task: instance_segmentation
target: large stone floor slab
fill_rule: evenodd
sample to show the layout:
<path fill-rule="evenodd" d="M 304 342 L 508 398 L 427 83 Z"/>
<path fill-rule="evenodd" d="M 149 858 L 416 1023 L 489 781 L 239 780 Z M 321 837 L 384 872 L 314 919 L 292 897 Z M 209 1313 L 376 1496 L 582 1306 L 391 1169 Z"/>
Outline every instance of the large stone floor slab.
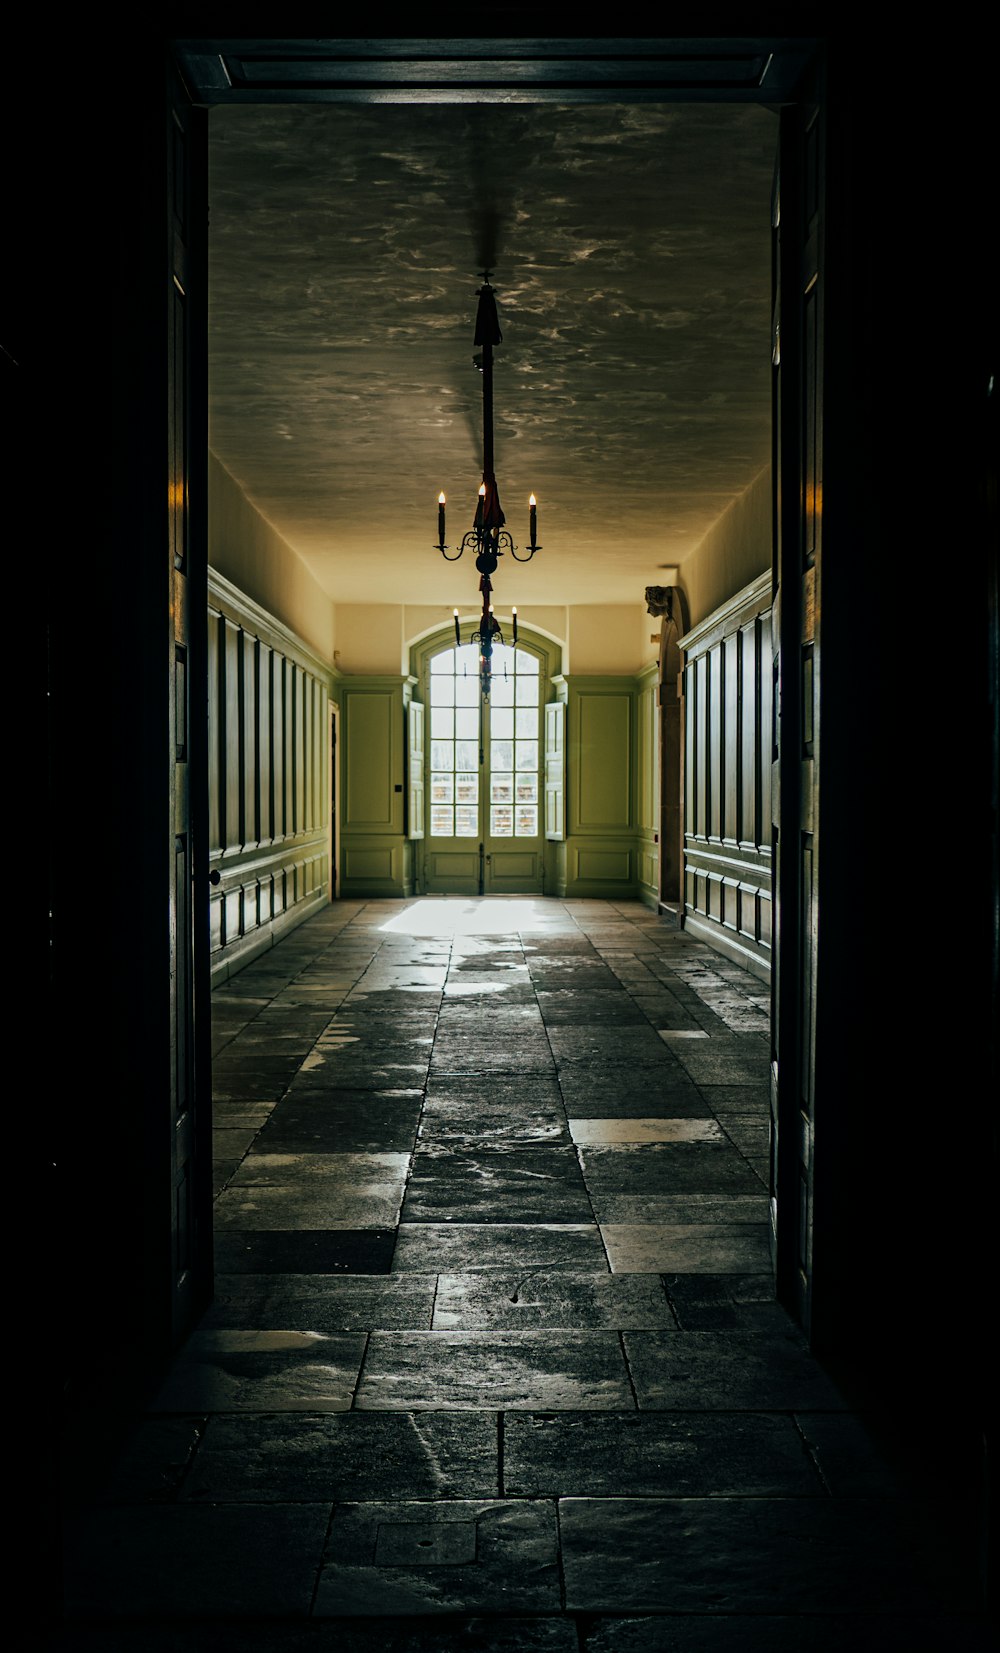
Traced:
<path fill-rule="evenodd" d="M 248 1154 L 243 1161 L 236 1186 L 240 1188 L 288 1188 L 302 1184 L 308 1186 L 320 1182 L 327 1188 L 345 1187 L 354 1190 L 367 1185 L 381 1186 L 405 1183 L 410 1164 L 410 1154 L 398 1152 L 371 1153 L 280 1153 L 255 1151 Z"/>
<path fill-rule="evenodd" d="M 478 1611 L 558 1613 L 560 1606 L 560 1581 L 554 1504 L 497 1502 L 397 1503 L 340 1506 L 335 1510 L 313 1611 L 317 1615 L 416 1615 Z"/>
<path fill-rule="evenodd" d="M 398 1221 L 410 1155 L 389 1153 L 370 1155 L 355 1154 L 247 1155 L 233 1183 L 220 1194 L 214 1205 L 218 1229 L 369 1228 L 391 1227 Z"/>
<path fill-rule="evenodd" d="M 538 1006 L 547 1027 L 576 1026 L 592 1026 L 606 1023 L 617 1027 L 631 1025 L 648 1025 L 644 1013 L 625 992 L 617 993 L 606 988 L 596 991 L 562 987 L 541 989 L 537 993 Z"/>
<path fill-rule="evenodd" d="M 534 1223 L 558 1222 L 585 1223 L 592 1219 L 592 1209 L 574 1148 L 451 1149 L 442 1147 L 414 1153 L 401 1219 L 407 1223 L 444 1221 L 487 1223 L 494 1221 Z"/>
<path fill-rule="evenodd" d="M 762 1191 L 762 1186 L 753 1171 L 729 1144 L 677 1142 L 634 1145 L 591 1146 L 581 1149 L 585 1181 L 594 1194 L 614 1192 L 635 1194 L 674 1195 L 687 1192 L 749 1194 Z"/>
<path fill-rule="evenodd" d="M 551 1026 L 548 1034 L 560 1071 L 568 1064 L 625 1065 L 631 1068 L 657 1068 L 670 1065 L 670 1057 L 656 1031 L 648 1025 L 605 1025 L 591 1023 L 585 1026 Z"/>
<path fill-rule="evenodd" d="M 954 1612 L 971 1609 L 975 1596 L 971 1565 L 958 1559 L 953 1539 L 949 1539 L 947 1505 L 914 1506 L 878 1500 L 786 1499 L 625 1499 L 563 1499 L 558 1507 L 568 1610 L 596 1612 L 749 1613 Z"/>
<path fill-rule="evenodd" d="M 758 1272 L 770 1266 L 770 1231 L 766 1222 L 762 1221 L 755 1226 L 732 1224 L 709 1225 L 705 1224 L 663 1225 L 652 1223 L 620 1224 L 601 1223 L 601 1231 L 612 1271 L 616 1273 L 652 1273 L 683 1272 L 713 1274 Z"/>
<path fill-rule="evenodd" d="M 625 1066 L 565 1063 L 559 1069 L 559 1084 L 568 1116 L 576 1118 L 630 1118 L 652 1116 L 703 1118 L 711 1111 L 703 1095 L 680 1066 L 673 1062 L 653 1068 L 631 1069 Z"/>
<path fill-rule="evenodd" d="M 264 1153 L 293 1154 L 306 1152 L 375 1154 L 396 1151 L 409 1153 L 414 1146 L 421 1109 L 422 1091 L 416 1090 L 383 1093 L 364 1091 L 298 1093 L 294 1099 L 288 1095 L 277 1105 L 257 1139 L 257 1148 Z"/>
<path fill-rule="evenodd" d="M 392 1266 L 394 1272 L 416 1271 L 450 1274 L 528 1268 L 566 1268 L 585 1271 L 599 1271 L 609 1267 L 597 1224 L 512 1224 L 499 1222 L 490 1224 L 464 1223 L 455 1228 L 445 1224 L 400 1224 Z"/>
<path fill-rule="evenodd" d="M 767 1038 L 765 1033 L 749 1033 L 745 1036 L 733 1035 L 715 1037 L 708 1040 L 678 1040 L 672 1047 L 674 1055 L 697 1084 L 731 1086 L 765 1081 L 767 1072 Z"/>
<path fill-rule="evenodd" d="M 712 1119 L 645 1117 L 641 1118 L 570 1118 L 567 1123 L 574 1142 L 582 1146 L 597 1146 L 618 1143 L 636 1145 L 648 1142 L 719 1142 L 725 1140 L 721 1127 Z"/>
<path fill-rule="evenodd" d="M 328 1416 L 295 1414 L 222 1416 L 210 1418 L 181 1492 L 184 1500 L 219 1502 L 366 1502 L 403 1499 L 496 1497 L 498 1493 L 498 1432 L 496 1415 L 487 1412 L 413 1413 L 352 1412 Z"/>
<path fill-rule="evenodd" d="M 673 1326 L 674 1318 L 660 1275 L 578 1273 L 557 1269 L 527 1269 L 497 1274 L 477 1273 L 439 1276 L 434 1304 L 434 1329 L 554 1329 L 558 1330 L 648 1328 Z"/>
<path fill-rule="evenodd" d="M 507 1496 L 667 1496 L 676 1497 L 787 1496 L 816 1497 L 824 1495 L 824 1484 L 790 1416 L 733 1413 L 672 1416 L 628 1413 L 568 1414 L 553 1415 L 513 1414 L 505 1418 L 504 1483 Z"/>
<path fill-rule="evenodd" d="M 214 1301 L 200 1325 L 205 1329 L 266 1329 L 324 1333 L 375 1329 L 429 1329 L 436 1284 L 433 1275 L 344 1275 L 294 1274 L 233 1274 L 216 1276 Z"/>
<path fill-rule="evenodd" d="M 428 1100 L 421 1118 L 418 1140 L 420 1148 L 452 1147 L 470 1150 L 475 1147 L 500 1148 L 533 1146 L 570 1146 L 571 1142 L 562 1102 L 546 1106 L 525 1106 L 517 1109 L 480 1104 L 473 1109 L 450 1103 L 446 1105 Z"/>
<path fill-rule="evenodd" d="M 639 1407 L 646 1410 L 847 1410 L 843 1396 L 807 1348 L 800 1333 L 774 1331 L 724 1331 L 625 1332 L 623 1339 Z"/>
<path fill-rule="evenodd" d="M 756 1193 L 738 1194 L 692 1192 L 676 1194 L 638 1194 L 590 1189 L 595 1217 L 600 1224 L 682 1226 L 690 1224 L 702 1224 L 714 1227 L 725 1225 L 754 1225 L 768 1222 L 769 1204 L 767 1191 L 762 1186 Z"/>
<path fill-rule="evenodd" d="M 618 1336 L 610 1332 L 538 1332 L 496 1332 L 490 1331 L 410 1333 L 375 1332 L 370 1337 L 355 1400 L 356 1407 L 383 1410 L 473 1408 L 527 1410 L 598 1410 L 633 1406 L 632 1394 Z"/>
<path fill-rule="evenodd" d="M 153 1411 L 180 1412 L 219 1411 L 295 1411 L 340 1412 L 350 1409 L 365 1348 L 364 1334 L 321 1334 L 308 1332 L 219 1330 L 195 1332 L 170 1370 L 151 1407 Z"/>

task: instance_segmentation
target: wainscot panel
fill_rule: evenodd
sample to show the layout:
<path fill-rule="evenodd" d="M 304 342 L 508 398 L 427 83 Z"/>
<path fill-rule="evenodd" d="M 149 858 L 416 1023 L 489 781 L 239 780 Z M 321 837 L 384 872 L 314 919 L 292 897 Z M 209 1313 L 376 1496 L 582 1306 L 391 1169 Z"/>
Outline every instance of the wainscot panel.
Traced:
<path fill-rule="evenodd" d="M 771 642 L 771 575 L 762 576 L 678 641 L 684 657 L 686 814 L 683 853 L 684 925 L 763 980 L 769 979 L 771 947 Z"/>
<path fill-rule="evenodd" d="M 225 579 L 210 570 L 208 620 L 210 644 L 209 723 L 210 751 L 210 932 L 213 982 L 227 978 L 328 902 L 330 885 L 329 758 L 326 737 L 335 673 L 306 644 Z"/>
<path fill-rule="evenodd" d="M 341 896 L 378 896 L 403 897 L 412 893 L 409 877 L 409 846 L 401 836 L 384 835 L 378 840 L 372 835 L 354 836 L 344 833 L 341 838 Z"/>
<path fill-rule="evenodd" d="M 569 840 L 567 844 L 567 896 L 571 898 L 585 897 L 619 899 L 634 898 L 637 892 L 636 859 L 634 850 L 614 843 L 600 844 L 591 840 L 582 842 Z"/>

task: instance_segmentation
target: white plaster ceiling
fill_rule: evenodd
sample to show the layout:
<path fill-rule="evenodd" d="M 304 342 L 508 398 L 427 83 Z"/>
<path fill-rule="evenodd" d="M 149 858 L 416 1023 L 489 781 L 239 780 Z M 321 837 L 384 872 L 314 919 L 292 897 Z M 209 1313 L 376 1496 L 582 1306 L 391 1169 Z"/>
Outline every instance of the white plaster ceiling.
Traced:
<path fill-rule="evenodd" d="M 482 377 L 473 365 L 476 292 L 488 260 L 504 337 L 495 357 L 496 470 L 501 500 L 516 543 L 526 540 L 528 492 L 538 496 L 540 554 L 523 566 L 505 558 L 494 581 L 499 602 L 523 604 L 641 602 L 646 585 L 667 583 L 721 515 L 770 461 L 770 198 L 778 117 L 758 104 L 621 104 L 585 105 L 233 105 L 210 110 L 210 443 L 213 451 L 335 602 L 472 603 L 478 578 L 468 556 L 450 565 L 435 551 L 437 493 L 447 492 L 450 545 L 470 526 L 482 470 Z"/>

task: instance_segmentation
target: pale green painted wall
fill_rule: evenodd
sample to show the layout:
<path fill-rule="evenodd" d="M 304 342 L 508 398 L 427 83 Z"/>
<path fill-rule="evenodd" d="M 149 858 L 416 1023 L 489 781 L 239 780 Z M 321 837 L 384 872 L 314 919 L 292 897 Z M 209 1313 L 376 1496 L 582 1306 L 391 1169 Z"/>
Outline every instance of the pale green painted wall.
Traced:
<path fill-rule="evenodd" d="M 215 457 L 210 454 L 208 479 L 209 565 L 300 637 L 325 661 L 334 662 L 336 614 L 335 606 L 313 579 L 306 566 L 248 500 L 239 485 Z"/>
<path fill-rule="evenodd" d="M 658 657 L 659 622 L 647 614 L 643 589 L 637 589 L 632 602 L 619 604 L 578 604 L 567 607 L 567 644 L 563 669 L 575 675 L 634 674 Z"/>
<path fill-rule="evenodd" d="M 678 581 L 687 596 L 690 624 L 694 626 L 769 569 L 772 562 L 772 514 L 771 469 L 767 467 L 741 496 L 722 515 L 698 548 L 681 566 Z"/>

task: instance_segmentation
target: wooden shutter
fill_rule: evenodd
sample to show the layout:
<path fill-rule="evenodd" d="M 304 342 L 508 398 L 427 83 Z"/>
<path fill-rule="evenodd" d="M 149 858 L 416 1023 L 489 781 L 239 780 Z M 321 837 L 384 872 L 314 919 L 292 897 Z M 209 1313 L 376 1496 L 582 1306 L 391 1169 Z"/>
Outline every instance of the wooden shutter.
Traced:
<path fill-rule="evenodd" d="M 407 835 L 410 840 L 424 838 L 425 752 L 425 707 L 419 702 L 411 701 L 407 708 L 408 732 L 407 754 L 408 770 L 408 784 Z"/>
<path fill-rule="evenodd" d="M 545 835 L 548 840 L 561 841 L 565 838 L 565 702 L 554 702 L 545 705 L 544 778 Z"/>

